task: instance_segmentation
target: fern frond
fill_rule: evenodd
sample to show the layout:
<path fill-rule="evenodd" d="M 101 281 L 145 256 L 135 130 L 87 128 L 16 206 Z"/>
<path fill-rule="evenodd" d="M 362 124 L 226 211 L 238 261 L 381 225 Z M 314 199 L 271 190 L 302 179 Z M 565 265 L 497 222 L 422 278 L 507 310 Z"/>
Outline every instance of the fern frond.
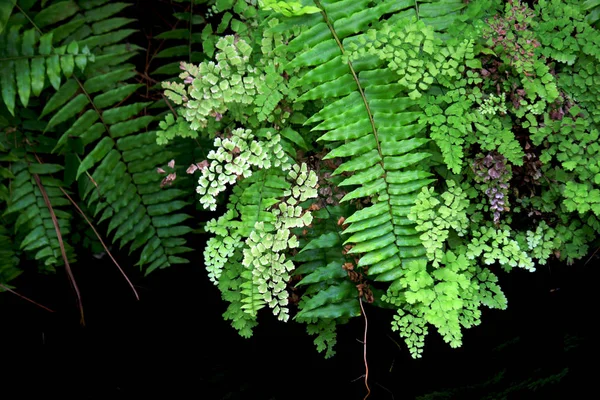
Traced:
<path fill-rule="evenodd" d="M 412 10 L 414 3 L 389 1 L 348 16 L 328 4 L 322 4 L 322 21 L 290 42 L 288 52 L 304 49 L 290 65 L 296 68 L 315 65 L 313 46 L 338 46 L 337 53 L 330 51 L 330 60 L 316 68 L 310 69 L 295 82 L 296 86 L 310 88 L 297 100 L 325 99 L 330 103 L 308 122 L 323 121 L 312 129 L 327 131 L 317 140 L 339 143 L 326 158 L 353 157 L 342 164 L 333 174 L 354 173 L 339 185 L 356 187 L 341 200 L 346 201 L 367 197 L 372 198 L 373 205 L 357 212 L 345 220 L 351 225 L 346 232 L 354 234 L 344 242 L 354 244 L 349 254 L 361 254 L 358 267 L 370 267 L 369 274 L 379 280 L 391 280 L 396 274 L 384 274 L 401 270 L 401 259 L 421 256 L 425 254 L 411 222 L 407 218 L 408 212 L 420 188 L 432 182 L 422 162 L 430 155 L 417 149 L 427 142 L 418 136 L 424 127 L 414 124 L 419 115 L 417 104 L 402 95 L 405 88 L 398 84 L 398 76 L 391 70 L 382 66 L 377 56 L 366 55 L 354 61 L 344 59 L 349 44 L 365 38 L 366 34 L 352 35 L 363 30 L 370 24 L 376 24 L 383 15 L 404 10 Z"/>
<path fill-rule="evenodd" d="M 480 298 L 470 293 L 477 285 L 461 287 L 461 305 L 453 315 L 445 315 L 445 307 L 455 298 L 417 304 L 406 286 L 412 269 L 418 268 L 420 278 L 432 280 L 425 288 L 435 283 L 427 268 L 427 251 L 422 242 L 424 236 L 416 229 L 417 225 L 408 217 L 420 191 L 434 181 L 429 171 L 433 145 L 426 149 L 428 129 L 423 102 L 419 100 L 424 93 L 441 91 L 447 75 L 456 74 L 457 58 L 473 59 L 468 44 L 443 51 L 435 52 L 447 28 L 459 20 L 466 4 L 461 1 L 423 2 L 400 2 L 384 0 L 367 9 L 348 1 L 314 2 L 321 10 L 321 14 L 290 19 L 275 27 L 273 31 L 305 23 L 304 29 L 281 50 L 291 56 L 285 69 L 290 77 L 290 86 L 299 90 L 298 102 L 323 101 L 324 105 L 304 123 L 314 125 L 311 131 L 321 133 L 317 140 L 331 149 L 324 159 L 343 160 L 332 175 L 338 180 L 337 185 L 349 189 L 341 202 L 355 204 L 354 211 L 345 218 L 344 243 L 350 255 L 356 256 L 356 267 L 376 281 L 389 283 L 382 300 L 400 308 L 403 335 L 413 341 L 413 356 L 419 356 L 428 323 L 432 323 L 454 346 L 460 342 L 460 323 L 466 326 L 477 321 Z M 332 286 L 330 282 L 320 290 L 297 316 L 313 316 L 310 310 L 343 296 L 346 283 Z M 343 306 L 332 304 L 322 307 L 319 316 L 343 315 Z M 439 291 L 456 284 L 435 275 Z M 308 280 L 329 276 L 331 264 L 311 276 Z"/>
<path fill-rule="evenodd" d="M 67 235 L 71 228 L 71 214 L 59 208 L 70 204 L 60 190 L 62 183 L 48 175 L 62 170 L 61 166 L 54 164 L 40 164 L 32 162 L 16 162 L 11 165 L 14 176 L 11 187 L 11 194 L 8 206 L 3 216 L 13 218 L 18 215 L 15 221 L 15 227 L 20 249 L 44 265 L 43 269 L 47 271 L 53 271 L 56 266 L 63 264 L 60 246 L 56 231 L 48 208 L 33 175 L 38 175 L 57 218 L 59 228 L 62 235 Z M 65 244 L 69 260 L 75 259 L 72 250 L 69 245 Z"/>
<path fill-rule="evenodd" d="M 133 66 L 125 62 L 135 54 L 135 48 L 121 42 L 136 30 L 122 28 L 132 21 L 114 16 L 131 4 L 122 2 L 82 1 L 72 4 L 75 11 L 70 20 L 84 22 L 73 24 L 52 17 L 58 10 L 51 7 L 45 9 L 48 25 L 60 21 L 61 25 L 48 34 L 51 39 L 57 37 L 69 46 L 83 46 L 95 54 L 95 61 L 84 72 L 68 79 L 46 103 L 41 115 L 48 118 L 45 128 L 49 135 L 60 132 L 53 151 L 72 155 L 70 143 L 76 142 L 88 148 L 76 169 L 76 177 L 80 182 L 83 196 L 100 222 L 110 217 L 108 231 L 121 246 L 129 245 L 130 251 L 141 249 L 139 265 L 146 266 L 146 273 L 174 264 L 187 262 L 180 254 L 191 250 L 185 246 L 184 235 L 192 230 L 181 223 L 190 217 L 180 211 L 189 203 L 180 199 L 185 192 L 171 187 L 161 188 L 161 177 L 155 169 L 165 165 L 176 154 L 156 145 L 155 133 L 147 129 L 154 117 L 141 114 L 151 102 L 126 102 L 141 86 L 130 81 L 136 74 Z"/>
<path fill-rule="evenodd" d="M 162 177 L 155 171 L 156 167 L 167 163 L 172 154 L 162 151 L 155 143 L 156 138 L 154 132 L 137 133 L 137 126 L 146 124 L 150 119 L 142 117 L 113 125 L 108 133 L 82 161 L 78 171 L 78 176 L 90 168 L 95 168 L 91 176 L 94 183 L 87 181 L 84 195 L 89 205 L 95 205 L 94 215 L 103 220 L 110 217 L 108 232 L 115 231 L 113 241 L 120 240 L 120 247 L 130 244 L 130 251 L 142 248 L 139 265 L 147 265 L 146 274 L 157 268 L 164 268 L 170 265 L 187 261 L 176 254 L 191 250 L 183 246 L 185 240 L 180 237 L 190 232 L 191 228 L 179 224 L 190 216 L 179 211 L 189 203 L 178 199 L 186 192 L 172 188 L 161 189 L 160 182 Z M 118 138 L 122 132 L 124 137 Z"/>
<path fill-rule="evenodd" d="M 302 250 L 292 258 L 299 265 L 294 272 L 295 276 L 301 278 L 295 287 L 303 291 L 298 305 L 299 311 L 295 317 L 296 321 L 306 323 L 308 333 L 317 335 L 314 341 L 319 351 L 326 350 L 326 358 L 333 356 L 335 352 L 333 348 L 336 341 L 336 326 L 347 322 L 350 318 L 360 315 L 360 308 L 357 289 L 348 276 L 349 272 L 344 268 L 346 263 L 351 263 L 351 258 L 343 253 L 343 237 L 336 222 L 341 217 L 347 212 L 347 207 L 341 206 L 327 206 L 314 212 L 313 228 L 307 231 L 302 238 L 301 246 Z"/>
<path fill-rule="evenodd" d="M 10 113 L 14 115 L 16 96 L 17 93 L 24 107 L 28 107 L 30 95 L 39 96 L 45 84 L 46 75 L 50 83 L 57 91 L 61 85 L 61 74 L 68 78 L 72 76 L 76 65 L 81 72 L 88 63 L 94 61 L 94 57 L 87 46 L 80 47 L 76 40 L 59 47 L 52 47 L 53 39 L 53 32 L 40 35 L 35 27 L 20 33 L 21 25 L 12 25 L 5 34 L 0 34 L 0 61 L 2 98 Z"/>
<path fill-rule="evenodd" d="M 0 283 L 5 284 L 18 276 L 23 272 L 18 267 L 20 259 L 17 254 L 15 246 L 12 240 L 10 232 L 4 225 L 0 225 Z"/>

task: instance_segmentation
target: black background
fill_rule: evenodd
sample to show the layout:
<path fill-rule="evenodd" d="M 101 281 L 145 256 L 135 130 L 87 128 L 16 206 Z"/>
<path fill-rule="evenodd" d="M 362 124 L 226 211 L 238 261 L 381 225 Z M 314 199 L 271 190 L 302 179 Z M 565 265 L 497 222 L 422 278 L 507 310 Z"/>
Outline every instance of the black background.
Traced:
<path fill-rule="evenodd" d="M 275 399 L 334 398 L 361 399 L 366 392 L 363 379 L 354 380 L 364 374 L 362 337 L 365 323 L 360 317 L 340 328 L 336 357 L 326 360 L 317 353 L 303 326 L 292 322 L 280 323 L 267 311 L 259 315 L 259 325 L 251 339 L 243 339 L 220 317 L 225 307 L 216 288 L 208 281 L 200 258 L 191 264 L 158 271 L 145 278 L 132 267 L 127 270 L 142 299 L 137 301 L 115 266 L 106 259 L 98 260 L 91 258 L 73 265 L 83 297 L 87 327 L 80 327 L 75 298 L 64 273 L 43 277 L 29 270 L 14 282 L 21 293 L 55 310 L 52 314 L 5 292 L 0 297 L 0 363 L 3 393 L 13 393 L 22 399 L 34 394 L 59 395 L 69 398 L 139 398 L 161 394 L 172 398 L 235 399 Z M 369 379 L 373 399 L 411 399 L 432 391 L 478 384 L 489 380 L 504 369 L 504 375 L 498 384 L 485 386 L 479 390 L 463 390 L 443 398 L 478 398 L 482 395 L 513 388 L 523 381 L 553 375 L 568 367 L 568 373 L 559 383 L 536 390 L 515 390 L 508 398 L 576 398 L 592 388 L 597 372 L 595 352 L 598 346 L 592 326 L 598 314 L 595 287 L 599 276 L 594 259 L 586 265 L 539 267 L 535 274 L 516 269 L 509 274 L 499 272 L 501 283 L 509 299 L 508 311 L 485 310 L 481 326 L 466 330 L 462 349 L 450 349 L 434 331 L 427 338 L 423 360 L 412 360 L 400 338 L 390 330 L 391 314 L 368 306 L 369 326 L 367 344 Z"/>

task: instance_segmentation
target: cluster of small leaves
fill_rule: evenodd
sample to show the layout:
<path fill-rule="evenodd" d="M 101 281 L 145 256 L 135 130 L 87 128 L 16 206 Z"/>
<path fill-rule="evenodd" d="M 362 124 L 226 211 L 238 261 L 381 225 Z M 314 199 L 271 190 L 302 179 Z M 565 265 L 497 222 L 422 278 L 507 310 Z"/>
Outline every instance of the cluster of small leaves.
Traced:
<path fill-rule="evenodd" d="M 515 147 L 515 141 L 508 127 L 507 121 L 495 118 L 489 118 L 487 113 L 481 111 L 488 109 L 486 100 L 479 87 L 483 80 L 479 73 L 481 66 L 481 62 L 474 54 L 474 41 L 470 39 L 454 44 L 438 45 L 435 51 L 440 72 L 436 77 L 436 83 L 442 88 L 441 93 L 437 92 L 429 93 L 421 101 L 424 111 L 420 121 L 428 125 L 430 136 L 438 146 L 448 169 L 457 174 L 463 170 L 465 159 L 465 149 L 476 144 L 482 148 L 490 151 L 497 150 L 503 145 L 503 150 L 512 159 L 518 160 L 518 151 L 514 156 L 510 150 Z M 499 104 L 500 110 L 503 105 Z"/>
<path fill-rule="evenodd" d="M 577 60 L 579 53 L 596 58 L 600 57 L 598 49 L 598 32 L 587 22 L 579 1 L 541 0 L 535 4 L 535 10 L 539 15 L 540 19 L 534 32 L 541 45 L 538 51 L 546 57 L 568 65 L 573 65 Z"/>
<path fill-rule="evenodd" d="M 213 283 L 217 284 L 221 276 L 222 271 L 226 263 L 233 258 L 235 251 L 243 246 L 243 242 L 237 229 L 233 229 L 236 223 L 233 221 L 235 212 L 232 208 L 217 219 L 213 219 L 207 222 L 205 230 L 215 235 L 209 239 L 204 250 L 204 262 L 209 278 Z"/>
<path fill-rule="evenodd" d="M 193 138 L 197 137 L 197 132 L 191 129 L 190 125 L 182 116 L 183 109 L 179 107 L 176 111 L 178 118 L 176 119 L 174 115 L 170 113 L 166 115 L 165 119 L 158 124 L 160 129 L 157 133 L 157 145 L 166 145 L 177 137 L 184 138 Z"/>
<path fill-rule="evenodd" d="M 497 228 L 490 225 L 485 225 L 472 232 L 473 239 L 467 245 L 466 256 L 471 260 L 482 256 L 484 264 L 491 265 L 497 262 L 506 270 L 509 271 L 514 267 L 522 268 L 531 271 L 535 271 L 535 265 L 532 259 L 525 249 L 521 248 L 519 243 L 512 235 L 514 231 L 509 227 L 505 225 Z"/>
<path fill-rule="evenodd" d="M 434 188 L 423 188 L 410 212 L 408 218 L 417 223 L 415 229 L 420 232 L 424 232 L 420 237 L 423 245 L 427 250 L 427 256 L 434 267 L 438 267 L 444 254 L 444 246 L 450 235 L 450 229 L 455 234 L 462 237 L 467 231 L 469 224 L 466 210 L 469 205 L 469 201 L 461 188 L 456 185 L 454 181 L 446 181 L 447 186 L 447 190 L 439 196 L 440 200 L 435 196 Z"/>
<path fill-rule="evenodd" d="M 505 103 L 506 99 L 504 94 L 497 96 L 493 93 L 486 97 L 483 102 L 479 108 L 479 110 L 482 115 L 487 115 L 485 114 L 492 115 L 500 114 L 502 115 L 506 114 L 507 110 Z"/>
<path fill-rule="evenodd" d="M 497 15 L 489 21 L 489 26 L 482 35 L 487 39 L 487 45 L 492 49 L 501 61 L 500 70 L 513 69 L 513 75 L 519 79 L 527 99 L 522 97 L 514 99 L 514 108 L 518 110 L 517 115 L 523 116 L 527 110 L 536 113 L 541 113 L 545 107 L 547 103 L 551 103 L 558 98 L 559 94 L 555 79 L 552 75 L 544 57 L 535 50 L 540 47 L 535 31 L 537 24 L 534 18 L 536 14 L 524 3 L 517 0 L 506 4 L 504 16 Z M 507 92 L 514 92 L 514 88 L 508 88 Z"/>
<path fill-rule="evenodd" d="M 597 142 L 600 133 L 589 120 L 582 117 L 583 110 L 577 106 L 568 107 L 568 104 L 561 108 L 568 112 L 559 119 L 553 119 L 551 115 L 546 115 L 543 124 L 537 124 L 530 127 L 531 139 L 534 144 L 543 147 L 539 160 L 544 164 L 541 172 L 564 184 L 564 188 L 562 191 L 563 203 L 568 212 L 576 211 L 583 215 L 591 210 L 596 216 L 600 215 L 599 201 L 600 173 L 600 146 Z M 552 165 L 556 163 L 560 166 Z"/>
<path fill-rule="evenodd" d="M 185 84 L 165 82 L 162 87 L 168 90 L 164 93 L 177 105 L 185 104 L 184 118 L 190 123 L 190 128 L 196 131 L 207 126 L 207 117 L 220 118 L 229 108 L 229 103 L 249 104 L 253 102 L 253 97 L 256 93 L 256 87 L 253 67 L 248 65 L 252 49 L 244 40 L 237 40 L 232 36 L 227 36 L 220 39 L 216 45 L 218 51 L 216 55 L 217 63 L 212 61 L 200 63 L 198 66 L 182 62 L 180 67 L 185 71 L 179 75 Z"/>
<path fill-rule="evenodd" d="M 600 112 L 597 105 L 600 101 L 600 89 L 598 83 L 600 72 L 600 60 L 598 56 L 594 57 L 582 55 L 577 60 L 576 64 L 571 68 L 566 69 L 559 77 L 559 84 L 562 89 L 569 93 L 572 99 L 579 105 L 586 108 L 587 113 L 587 118 L 596 124 L 600 124 Z M 600 34 L 597 34 L 598 38 L 596 41 L 600 44 Z"/>
<path fill-rule="evenodd" d="M 259 0 L 260 5 L 262 10 L 271 10 L 277 13 L 279 13 L 287 17 L 298 16 L 302 15 L 307 14 L 317 13 L 321 11 L 320 8 L 313 6 L 303 6 L 300 2 L 288 1 L 266 0 Z"/>
<path fill-rule="evenodd" d="M 244 257 L 242 262 L 244 266 L 252 271 L 253 283 L 261 294 L 266 302 L 280 320 L 287 321 L 289 317 L 287 306 L 288 302 L 287 283 L 290 279 L 290 272 L 295 268 L 293 263 L 290 259 L 286 259 L 285 252 L 299 246 L 298 238 L 290 232 L 294 228 L 302 228 L 309 225 L 312 221 L 312 215 L 310 211 L 306 211 L 298 204 L 317 196 L 316 186 L 317 178 L 314 171 L 308 171 L 306 164 L 299 165 L 295 164 L 288 173 L 288 180 L 293 182 L 292 187 L 284 192 L 284 199 L 271 211 L 275 218 L 270 229 L 265 227 L 265 223 L 261 221 L 256 223 L 253 230 L 246 241 L 246 246 L 243 251 Z"/>
<path fill-rule="evenodd" d="M 508 199 L 508 183 L 511 177 L 511 172 L 510 167 L 507 167 L 507 161 L 505 157 L 498 153 L 490 153 L 483 157 L 476 159 L 472 167 L 475 174 L 475 181 L 482 183 L 480 189 L 483 190 L 489 201 L 490 209 L 493 213 L 493 220 L 495 224 L 499 224 L 501 213 L 510 210 Z"/>
<path fill-rule="evenodd" d="M 248 177 L 252 175 L 252 167 L 268 170 L 271 166 L 280 167 L 284 170 L 290 169 L 291 165 L 281 146 L 279 134 L 272 136 L 270 132 L 266 132 L 266 141 L 256 140 L 251 130 L 239 128 L 232 131 L 230 137 L 222 139 L 218 137 L 214 140 L 215 150 L 211 150 L 206 157 L 212 161 L 203 169 L 198 181 L 197 193 L 201 195 L 200 202 L 204 208 L 216 209 L 216 196 L 225 190 L 227 185 L 233 185 L 241 177 Z"/>
<path fill-rule="evenodd" d="M 545 221 L 541 221 L 534 232 L 529 230 L 525 232 L 525 241 L 532 257 L 537 259 L 538 264 L 545 265 L 548 259 L 554 252 L 558 246 L 557 239 L 557 232 L 553 229 L 549 227 Z"/>
<path fill-rule="evenodd" d="M 589 250 L 589 243 L 597 238 L 598 228 L 593 228 L 588 224 L 577 219 L 568 221 L 568 214 L 561 223 L 555 227 L 557 234 L 556 240 L 559 244 L 557 252 L 560 259 L 565 259 L 569 265 L 576 260 L 581 258 L 588 254 Z"/>
<path fill-rule="evenodd" d="M 590 210 L 597 216 L 600 216 L 600 189 L 596 188 L 593 188 L 592 184 L 588 183 L 579 183 L 571 181 L 566 183 L 563 194 L 565 198 L 564 204 L 568 212 L 576 211 L 583 215 Z"/>
<path fill-rule="evenodd" d="M 432 27 L 425 25 L 421 20 L 415 23 L 394 25 L 384 24 L 377 29 L 371 29 L 356 42 L 352 42 L 349 48 L 348 60 L 355 60 L 368 55 L 374 55 L 385 61 L 390 69 L 395 72 L 401 77 L 398 83 L 406 87 L 410 98 L 414 100 L 422 96 L 421 92 L 426 91 L 433 82 L 436 76 L 440 73 L 448 55 L 435 52 L 435 46 L 441 41 L 435 39 Z M 452 65 L 451 59 L 446 68 L 448 70 L 457 68 L 458 64 Z"/>
<path fill-rule="evenodd" d="M 185 71 L 179 75 L 183 82 L 163 82 L 166 96 L 178 105 L 182 105 L 178 112 L 188 123 L 190 131 L 198 131 L 206 128 L 213 121 L 220 121 L 228 111 L 235 120 L 254 127 L 263 122 L 274 122 L 278 113 L 274 112 L 287 91 L 286 83 L 275 62 L 262 65 L 251 62 L 252 46 L 243 39 L 229 35 L 219 39 L 216 45 L 217 51 L 215 57 L 217 62 L 209 61 L 195 65 L 183 62 L 180 67 Z M 261 44 L 262 52 L 269 52 L 282 41 L 281 35 L 265 34 Z M 160 142 L 166 142 L 173 136 L 182 132 L 187 135 L 192 135 L 184 129 L 177 127 L 176 131 L 159 132 Z M 284 119 L 290 114 L 283 113 L 280 117 Z M 165 128 L 172 124 L 167 122 Z"/>
<path fill-rule="evenodd" d="M 314 341 L 318 352 L 325 352 L 324 356 L 326 359 L 334 356 L 335 352 L 334 348 L 337 342 L 336 324 L 334 319 L 320 319 L 315 323 L 307 323 L 307 332 L 311 335 L 317 335 Z"/>
<path fill-rule="evenodd" d="M 392 327 L 392 331 L 398 331 L 401 337 L 405 338 L 409 350 L 413 358 L 421 358 L 423 352 L 425 336 L 428 334 L 428 325 L 423 315 L 423 311 L 415 311 L 416 315 L 409 314 L 401 308 L 398 308 L 397 313 L 393 318 L 391 325 Z"/>
<path fill-rule="evenodd" d="M 427 323 L 435 326 L 444 339 L 453 347 L 459 347 L 462 343 L 462 332 L 461 327 L 468 328 L 479 324 L 481 315 L 480 307 L 483 303 L 486 307 L 502 309 L 506 308 L 506 299 L 497 283 L 497 278 L 489 269 L 479 267 L 465 255 L 465 248 L 461 246 L 457 250 L 457 254 L 451 251 L 446 251 L 440 261 L 440 267 L 434 269 L 430 274 L 427 270 L 427 262 L 423 260 L 409 261 L 405 266 L 405 272 L 398 286 L 389 288 L 386 298 L 398 298 L 398 289 L 403 289 L 403 295 L 408 305 L 399 310 L 392 324 L 392 330 L 399 330 L 414 358 L 421 357 L 424 338 L 427 333 Z"/>

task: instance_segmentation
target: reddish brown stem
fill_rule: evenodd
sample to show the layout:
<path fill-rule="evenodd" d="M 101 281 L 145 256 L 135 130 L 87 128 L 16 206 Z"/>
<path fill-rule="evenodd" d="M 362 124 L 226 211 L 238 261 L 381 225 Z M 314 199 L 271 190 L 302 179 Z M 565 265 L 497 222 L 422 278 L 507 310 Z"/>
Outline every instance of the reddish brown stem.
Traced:
<path fill-rule="evenodd" d="M 369 374 L 367 359 L 366 354 L 367 356 L 367 338 L 368 322 L 366 314 L 363 305 L 362 301 L 362 297 L 363 296 L 359 297 L 359 301 L 362 313 L 364 317 L 365 322 L 365 326 L 363 342 L 363 356 L 365 367 L 365 373 L 364 378 L 365 384 L 367 391 L 367 393 L 363 400 L 365 400 L 369 397 L 371 392 L 368 383 L 368 372 Z"/>
<path fill-rule="evenodd" d="M 103 241 L 101 237 L 87 217 L 74 200 L 61 188 L 60 189 L 63 193 L 71 202 L 78 211 L 83 217 L 95 234 L 103 247 L 106 253 L 111 259 L 125 279 L 131 288 L 137 300 L 139 300 L 139 296 L 131 281 L 129 279 L 123 270 L 113 256 Z"/>
<path fill-rule="evenodd" d="M 17 296 L 41 308 L 49 312 L 53 312 L 55 311 L 38 303 L 31 299 L 16 292 L 2 284 L 0 284 L 0 288 Z"/>
<path fill-rule="evenodd" d="M 45 189 L 41 182 L 40 177 L 36 174 L 32 174 L 44 199 L 44 201 L 49 211 L 57 236 L 66 271 L 70 281 L 76 294 L 77 302 L 81 318 L 80 323 L 85 326 L 85 322 L 83 308 L 80 292 L 74 276 L 70 266 L 62 238 L 62 236 L 56 215 L 55 214 L 52 206 Z"/>

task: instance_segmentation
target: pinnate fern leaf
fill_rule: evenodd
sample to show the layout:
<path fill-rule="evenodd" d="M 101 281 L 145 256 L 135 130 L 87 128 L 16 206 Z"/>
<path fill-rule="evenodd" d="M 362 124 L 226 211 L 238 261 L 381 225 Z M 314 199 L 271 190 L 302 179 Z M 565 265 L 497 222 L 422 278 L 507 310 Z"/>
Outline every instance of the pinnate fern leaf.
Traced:
<path fill-rule="evenodd" d="M 29 254 L 43 265 L 42 269 L 51 271 L 57 266 L 63 263 L 59 242 L 49 209 L 35 180 L 34 175 L 38 175 L 41 183 L 48 197 L 57 219 L 58 225 L 62 235 L 67 235 L 71 228 L 70 223 L 71 215 L 62 208 L 71 204 L 60 189 L 62 183 L 49 175 L 62 170 L 61 166 L 54 164 L 40 164 L 32 162 L 16 162 L 12 164 L 12 172 L 14 176 L 11 195 L 4 213 L 4 217 L 17 217 L 15 223 L 17 234 L 19 249 Z M 69 259 L 73 259 L 72 249 L 64 243 Z"/>
<path fill-rule="evenodd" d="M 403 87 L 397 84 L 398 78 L 392 71 L 382 65 L 378 58 L 370 55 L 344 61 L 348 45 L 365 36 L 361 32 L 371 23 L 375 23 L 385 14 L 411 8 L 415 4 L 389 1 L 340 19 L 340 8 L 324 4 L 322 21 L 291 41 L 288 50 L 304 50 L 289 64 L 295 70 L 300 69 L 301 77 L 294 83 L 298 86 L 310 88 L 297 100 L 325 99 L 330 103 L 308 121 L 324 121 L 312 129 L 327 131 L 317 140 L 339 143 L 327 157 L 353 157 L 343 164 L 333 173 L 354 172 L 340 184 L 355 186 L 341 201 L 372 197 L 373 205 L 348 218 L 353 236 L 345 242 L 356 246 L 349 252 L 361 254 L 359 267 L 369 266 L 382 273 L 401 267 L 402 258 L 424 255 L 424 249 L 420 250 L 420 242 L 406 229 L 412 224 L 407 219 L 412 197 L 424 186 L 432 181 L 422 166 L 429 153 L 417 150 L 427 142 L 418 136 L 422 128 L 415 123 L 420 113 L 407 109 L 415 103 L 402 97 Z M 314 45 L 324 46 L 323 43 L 336 44 L 338 49 L 329 53 L 330 59 L 314 69 L 316 53 L 311 51 Z M 335 114 L 339 118 L 328 118 Z"/>
<path fill-rule="evenodd" d="M 80 181 L 83 197 L 98 221 L 109 220 L 108 231 L 114 241 L 122 247 L 128 244 L 130 251 L 141 250 L 139 264 L 148 273 L 156 269 L 188 261 L 179 255 L 192 250 L 186 246 L 184 236 L 192 230 L 183 223 L 190 217 L 181 210 L 190 203 L 181 199 L 185 192 L 172 187 L 161 187 L 162 176 L 155 169 L 165 165 L 177 154 L 156 145 L 156 133 L 147 129 L 154 118 L 144 113 L 150 102 L 126 102 L 142 86 L 129 81 L 136 75 L 133 66 L 124 62 L 135 54 L 135 50 L 123 44 L 113 45 L 133 33 L 133 29 L 121 29 L 132 20 L 121 19 L 115 15 L 132 4 L 123 2 L 83 1 L 78 3 L 73 19 L 85 22 L 58 32 L 60 38 L 69 43 L 65 48 L 66 53 L 76 53 L 78 46 L 95 52 L 95 62 L 82 73 L 69 78 L 46 103 L 42 116 L 48 118 L 45 130 L 51 133 L 60 132 L 53 151 L 67 154 L 72 151 L 68 143 L 77 140 L 86 148 L 74 177 Z M 60 48 L 53 49 L 51 32 L 43 53 L 61 52 Z M 54 18 L 54 9 L 46 13 L 47 18 Z M 60 21 L 48 19 L 49 25 Z M 64 27 L 70 24 L 60 20 Z"/>
<path fill-rule="evenodd" d="M 94 57 L 87 46 L 80 47 L 76 40 L 60 47 L 52 47 L 53 41 L 53 32 L 41 35 L 33 28 L 20 32 L 20 25 L 13 25 L 6 31 L 0 34 L 0 61 L 2 96 L 4 102 L 10 112 L 14 115 L 17 93 L 23 106 L 27 107 L 31 95 L 39 96 L 44 87 L 46 75 L 52 87 L 57 90 L 61 87 L 61 74 L 68 78 L 72 76 L 76 65 L 79 70 L 83 70 L 89 62 L 93 61 Z"/>

